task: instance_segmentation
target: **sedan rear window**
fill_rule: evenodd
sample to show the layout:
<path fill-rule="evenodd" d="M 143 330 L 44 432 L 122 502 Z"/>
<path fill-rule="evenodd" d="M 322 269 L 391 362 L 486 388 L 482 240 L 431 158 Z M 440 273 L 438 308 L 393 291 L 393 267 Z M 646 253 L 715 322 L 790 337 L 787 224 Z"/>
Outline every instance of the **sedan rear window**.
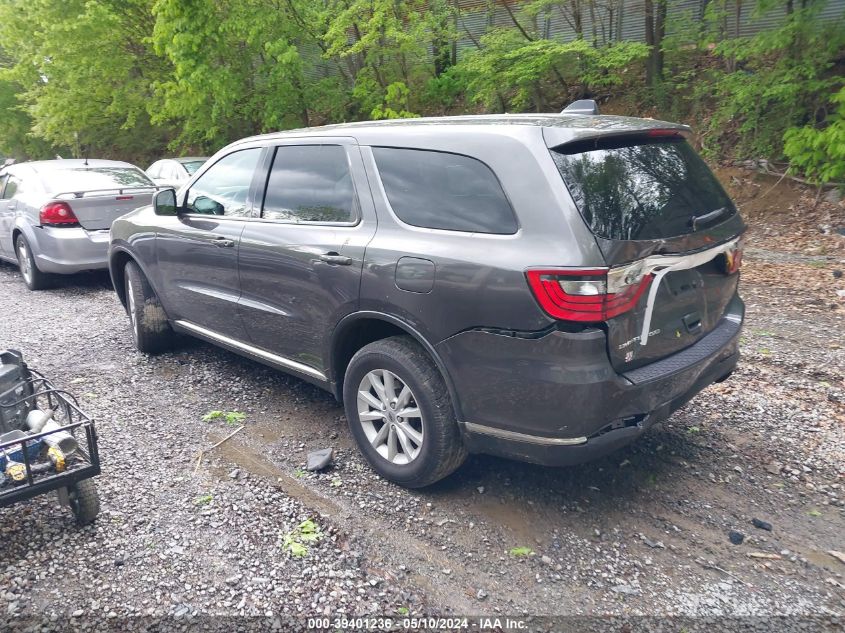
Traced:
<path fill-rule="evenodd" d="M 498 180 L 489 167 L 480 161 L 464 155 L 434 151 L 380 147 L 372 147 L 373 152 L 387 197 L 394 212 L 404 223 L 420 227 L 491 234 L 514 234 L 518 227 L 513 211 Z"/>
<path fill-rule="evenodd" d="M 136 168 L 106 167 L 80 167 L 78 168 L 60 168 L 41 173 L 40 175 L 46 187 L 51 193 L 64 192 L 77 192 L 112 189 L 146 187 L 155 187 L 154 183 L 141 171 Z"/>
<path fill-rule="evenodd" d="M 560 173 L 586 223 L 597 237 L 613 240 L 649 240 L 675 237 L 691 233 L 696 229 L 721 223 L 737 213 L 734 205 L 706 164 L 682 138 L 658 138 L 652 139 L 599 139 L 567 145 L 551 152 Z"/>

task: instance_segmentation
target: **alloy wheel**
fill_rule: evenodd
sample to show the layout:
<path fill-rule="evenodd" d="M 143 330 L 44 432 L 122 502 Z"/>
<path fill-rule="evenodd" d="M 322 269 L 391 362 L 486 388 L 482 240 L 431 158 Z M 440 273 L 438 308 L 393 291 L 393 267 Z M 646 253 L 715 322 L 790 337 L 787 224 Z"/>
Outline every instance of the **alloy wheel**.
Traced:
<path fill-rule="evenodd" d="M 27 246 L 23 239 L 19 239 L 18 244 L 19 268 L 24 279 L 27 283 L 31 283 L 32 279 L 32 260 Z"/>
<path fill-rule="evenodd" d="M 385 369 L 376 369 L 366 374 L 359 385 L 357 398 L 358 418 L 368 440 L 381 457 L 394 464 L 401 465 L 409 464 L 418 456 L 423 446 L 425 425 L 422 415 L 411 388 L 392 372 Z"/>

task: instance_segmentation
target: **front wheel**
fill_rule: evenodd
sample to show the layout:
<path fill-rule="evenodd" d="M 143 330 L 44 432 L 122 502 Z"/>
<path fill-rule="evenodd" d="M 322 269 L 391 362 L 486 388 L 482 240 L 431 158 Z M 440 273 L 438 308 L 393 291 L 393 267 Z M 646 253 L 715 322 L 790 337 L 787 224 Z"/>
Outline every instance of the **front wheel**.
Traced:
<path fill-rule="evenodd" d="M 467 454 L 461 439 L 452 403 L 443 377 L 428 354 L 411 337 L 397 336 L 374 342 L 359 350 L 352 358 L 346 372 L 344 386 L 344 404 L 350 429 L 360 449 L 372 467 L 383 477 L 409 488 L 420 488 L 431 484 L 449 475 L 463 463 Z"/>
<path fill-rule="evenodd" d="M 30 246 L 23 234 L 19 234 L 15 241 L 15 249 L 19 267 L 24 283 L 29 289 L 34 291 L 48 288 L 51 284 L 52 280 L 51 276 L 39 270 L 36 263 L 34 255 Z"/>
<path fill-rule="evenodd" d="M 139 351 L 152 354 L 163 352 L 171 347 L 173 334 L 164 309 L 159 299 L 141 270 L 135 262 L 131 261 L 126 264 L 124 271 L 124 277 L 126 300 L 126 309 L 129 316 L 133 339 L 136 347 Z"/>

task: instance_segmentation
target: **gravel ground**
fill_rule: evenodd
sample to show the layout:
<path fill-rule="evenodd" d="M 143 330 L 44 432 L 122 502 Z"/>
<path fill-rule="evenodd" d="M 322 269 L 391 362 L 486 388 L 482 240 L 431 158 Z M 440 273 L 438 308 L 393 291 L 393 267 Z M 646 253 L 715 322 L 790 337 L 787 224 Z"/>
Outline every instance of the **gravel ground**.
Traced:
<path fill-rule="evenodd" d="M 347 432 L 342 408 L 327 394 L 307 384 L 201 342 L 186 339 L 172 352 L 151 358 L 132 349 L 126 317 L 103 274 L 68 277 L 53 291 L 27 292 L 15 267 L 0 264 L 0 344 L 23 350 L 28 362 L 77 395 L 98 423 L 104 474 L 97 479 L 103 510 L 94 525 L 77 530 L 70 514 L 47 495 L 0 511 L 0 627 L 49 619 L 92 631 L 141 616 L 229 616 L 465 614 L 512 615 L 842 616 L 845 611 L 845 563 L 828 552 L 845 552 L 845 358 L 842 347 L 843 307 L 836 291 L 845 285 L 833 272 L 843 267 L 844 250 L 831 250 L 823 260 L 789 263 L 790 272 L 805 270 L 818 284 L 812 292 L 782 273 L 779 252 L 759 237 L 746 264 L 742 291 L 748 306 L 741 367 L 729 381 L 713 386 L 640 441 L 602 461 L 564 469 L 551 469 L 474 455 L 455 475 L 424 491 L 408 491 L 379 479 L 363 464 Z M 318 524 L 321 536 L 300 559 L 291 556 L 282 545 L 305 519 Z M 245 429 L 197 462 L 197 454 L 236 429 L 222 420 L 202 421 L 210 410 L 243 412 Z M 319 475 L 303 471 L 307 451 L 328 446 L 336 449 L 335 467 Z M 731 529 L 745 535 L 740 546 L 728 541 Z M 772 531 L 755 528 L 752 519 L 770 522 Z"/>

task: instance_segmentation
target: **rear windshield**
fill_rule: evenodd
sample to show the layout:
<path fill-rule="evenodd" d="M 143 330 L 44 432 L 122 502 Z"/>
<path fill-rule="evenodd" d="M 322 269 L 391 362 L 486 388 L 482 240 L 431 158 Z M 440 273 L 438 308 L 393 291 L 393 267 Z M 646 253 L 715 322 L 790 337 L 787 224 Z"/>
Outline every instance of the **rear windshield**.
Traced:
<path fill-rule="evenodd" d="M 136 168 L 106 167 L 80 167 L 78 168 L 61 168 L 42 171 L 40 175 L 48 191 L 55 193 L 62 192 L 80 192 L 107 189 L 143 187 L 151 187 L 155 186 L 145 174 Z"/>
<path fill-rule="evenodd" d="M 648 240 L 675 237 L 721 223 L 737 213 L 735 207 L 705 163 L 685 140 L 661 138 L 652 140 L 639 139 L 634 142 L 614 139 L 579 142 L 551 152 L 562 177 L 583 217 L 596 236 L 612 240 Z"/>

